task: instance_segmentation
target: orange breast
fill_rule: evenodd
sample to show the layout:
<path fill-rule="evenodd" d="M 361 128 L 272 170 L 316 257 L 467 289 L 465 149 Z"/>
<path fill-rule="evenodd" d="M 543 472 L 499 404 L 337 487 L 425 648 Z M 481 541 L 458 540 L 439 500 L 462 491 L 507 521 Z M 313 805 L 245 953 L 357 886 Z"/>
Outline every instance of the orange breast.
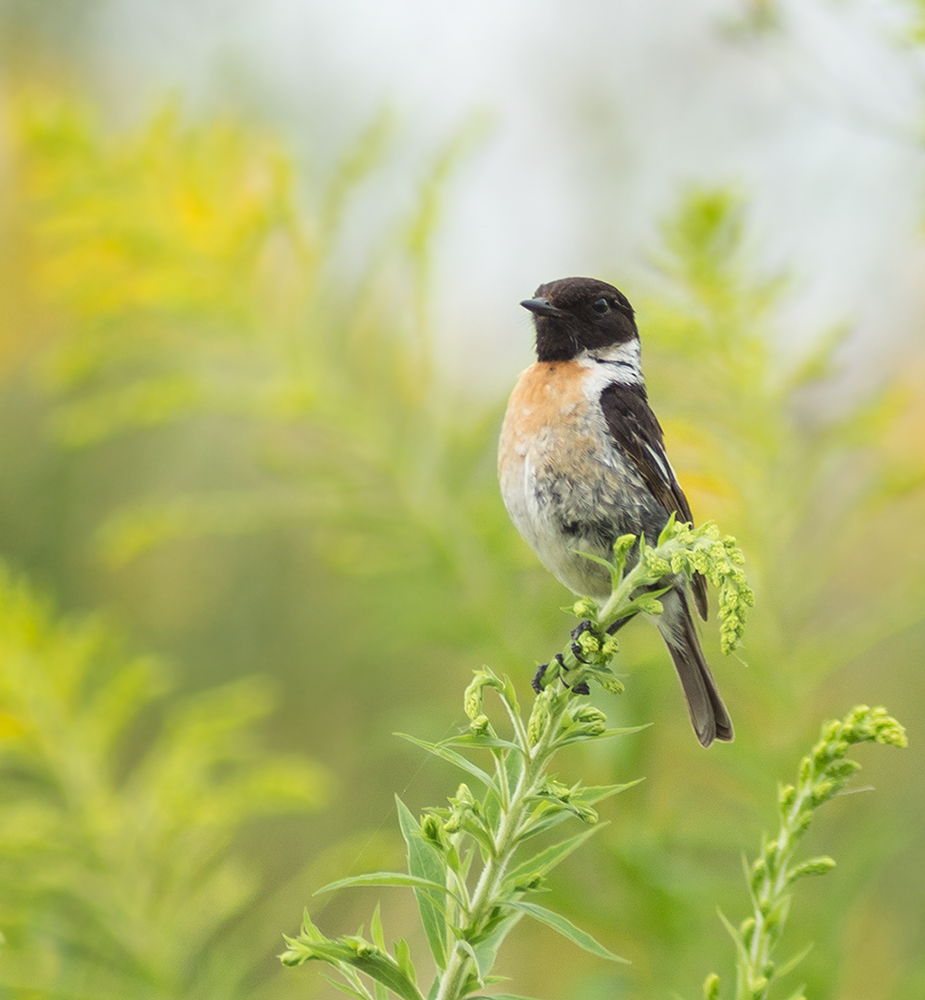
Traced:
<path fill-rule="evenodd" d="M 535 363 L 522 373 L 511 395 L 504 423 L 499 461 L 502 466 L 523 456 L 526 445 L 542 439 L 549 428 L 564 430 L 566 425 L 573 424 L 575 431 L 588 421 L 588 404 L 585 382 L 589 374 L 588 368 L 573 361 Z"/>

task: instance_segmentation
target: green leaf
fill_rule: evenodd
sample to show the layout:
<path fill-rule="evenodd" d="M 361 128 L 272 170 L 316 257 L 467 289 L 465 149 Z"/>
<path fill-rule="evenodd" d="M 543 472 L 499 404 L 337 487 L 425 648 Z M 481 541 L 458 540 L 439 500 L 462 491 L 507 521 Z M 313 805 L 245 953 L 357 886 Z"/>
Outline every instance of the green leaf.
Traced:
<path fill-rule="evenodd" d="M 537 904 L 520 901 L 507 904 L 522 911 L 540 922 L 545 924 L 583 949 L 596 956 L 620 963 L 629 964 L 629 960 L 616 955 L 611 952 L 598 942 L 589 934 L 574 925 L 565 917 Z"/>
<path fill-rule="evenodd" d="M 416 984 L 416 972 L 412 960 L 409 946 L 405 938 L 400 938 L 394 945 L 395 958 L 400 968 L 410 981 Z"/>
<path fill-rule="evenodd" d="M 640 778 L 629 782 L 602 786 L 589 786 L 581 788 L 573 794 L 572 799 L 586 805 L 594 805 L 636 786 L 647 779 Z M 648 727 L 647 725 L 640 727 L 634 727 L 630 732 L 635 732 Z"/>
<path fill-rule="evenodd" d="M 283 957 L 284 964 L 291 966 L 314 960 L 323 961 L 336 966 L 342 963 L 369 977 L 404 1000 L 425 1000 L 415 985 L 388 954 L 360 938 L 346 937 L 333 941 L 315 941 L 301 935 L 298 939 L 289 942 L 291 947 Z"/>
<path fill-rule="evenodd" d="M 376 886 L 420 888 L 438 892 L 453 897 L 457 902 L 461 902 L 455 894 L 446 886 L 428 879 L 403 873 L 389 872 L 376 872 L 345 878 L 326 885 L 315 891 L 314 895 L 333 891 L 347 887 L 367 887 Z"/>
<path fill-rule="evenodd" d="M 513 888 L 519 880 L 535 874 L 542 876 L 548 873 L 596 832 L 608 824 L 601 823 L 548 848 L 520 863 L 507 874 L 504 881 L 505 887 Z"/>
<path fill-rule="evenodd" d="M 622 566 L 609 561 L 592 553 L 574 549 L 570 549 L 570 552 L 597 564 L 607 569 L 610 574 L 612 583 L 612 589 L 616 590 L 620 582 L 622 575 Z"/>
<path fill-rule="evenodd" d="M 370 1000 L 370 996 L 367 992 L 358 990 L 347 984 L 334 979 L 321 972 L 319 976 L 336 989 L 349 996 L 356 998 L 356 1000 Z"/>
<path fill-rule="evenodd" d="M 491 775 L 461 755 L 448 748 L 443 744 L 433 744 L 402 733 L 396 733 L 395 735 L 410 742 L 436 756 L 449 762 L 473 775 L 489 789 L 494 794 L 500 798 L 500 792 L 494 779 Z"/>
<path fill-rule="evenodd" d="M 718 909 L 717 912 L 721 921 L 733 940 L 740 960 L 747 963 L 750 960 L 741 935 L 739 932 L 728 919 L 722 911 Z"/>
<path fill-rule="evenodd" d="M 608 729 L 595 735 L 579 734 L 574 736 L 557 739 L 556 745 L 562 747 L 573 743 L 584 742 L 592 739 L 597 740 L 617 737 L 636 733 L 651 727 L 651 722 L 638 726 Z"/>
<path fill-rule="evenodd" d="M 381 950 L 386 951 L 384 933 L 381 920 L 381 906 L 377 903 L 371 920 L 370 929 L 373 941 Z"/>
<path fill-rule="evenodd" d="M 415 888 L 415 895 L 424 931 L 433 957 L 439 970 L 445 969 L 447 960 L 447 916 L 444 897 L 447 874 L 445 862 L 436 849 L 424 840 L 417 819 L 396 795 L 396 804 L 401 830 L 407 846 L 409 870 L 413 876 L 421 878 L 434 885 L 440 886 L 440 892 L 431 889 Z"/>
<path fill-rule="evenodd" d="M 386 947 L 383 928 L 381 920 L 381 907 L 377 902 L 371 922 L 371 934 L 373 941 L 382 952 L 386 952 Z M 375 1000 L 388 1000 L 386 988 L 377 981 L 374 985 Z"/>
<path fill-rule="evenodd" d="M 798 964 L 804 960 L 813 949 L 814 946 L 811 942 L 789 959 L 775 969 L 775 977 L 780 978 L 792 971 Z M 805 984 L 796 992 L 799 994 L 805 989 Z"/>
<path fill-rule="evenodd" d="M 379 983 L 404 1000 L 425 1000 L 415 985 L 389 956 L 381 952 L 376 952 L 369 955 L 357 955 L 347 961 L 350 965 Z"/>
<path fill-rule="evenodd" d="M 523 917 L 522 913 L 503 908 L 499 905 L 486 926 L 478 937 L 472 939 L 473 952 L 477 962 L 480 975 L 487 981 L 493 967 L 497 951 L 501 944 L 515 924 Z"/>
<path fill-rule="evenodd" d="M 495 737 L 473 734 L 463 734 L 456 737 L 452 737 L 442 742 L 440 746 L 453 746 L 486 749 L 503 749 L 523 753 L 522 748 L 510 741 Z"/>

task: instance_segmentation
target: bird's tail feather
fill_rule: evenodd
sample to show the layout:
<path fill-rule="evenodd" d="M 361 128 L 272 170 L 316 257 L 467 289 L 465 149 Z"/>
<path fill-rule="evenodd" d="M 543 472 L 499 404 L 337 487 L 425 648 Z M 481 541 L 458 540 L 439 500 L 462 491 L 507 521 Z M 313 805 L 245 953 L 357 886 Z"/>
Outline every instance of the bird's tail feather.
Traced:
<path fill-rule="evenodd" d="M 684 692 L 693 728 L 701 744 L 707 748 L 714 740 L 731 741 L 734 736 L 732 724 L 711 671 L 703 655 L 685 594 L 681 589 L 670 590 L 660 598 L 665 611 L 657 620 L 658 627 L 671 655 Z"/>

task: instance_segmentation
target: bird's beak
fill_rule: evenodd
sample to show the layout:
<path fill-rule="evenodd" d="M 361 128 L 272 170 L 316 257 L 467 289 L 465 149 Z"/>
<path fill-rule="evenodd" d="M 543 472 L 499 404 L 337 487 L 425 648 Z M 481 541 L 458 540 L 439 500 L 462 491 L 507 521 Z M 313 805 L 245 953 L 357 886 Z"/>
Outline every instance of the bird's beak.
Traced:
<path fill-rule="evenodd" d="M 547 316 L 556 317 L 565 315 L 565 313 L 551 304 L 547 298 L 539 297 L 540 298 L 527 299 L 520 302 L 521 306 L 538 316 Z"/>

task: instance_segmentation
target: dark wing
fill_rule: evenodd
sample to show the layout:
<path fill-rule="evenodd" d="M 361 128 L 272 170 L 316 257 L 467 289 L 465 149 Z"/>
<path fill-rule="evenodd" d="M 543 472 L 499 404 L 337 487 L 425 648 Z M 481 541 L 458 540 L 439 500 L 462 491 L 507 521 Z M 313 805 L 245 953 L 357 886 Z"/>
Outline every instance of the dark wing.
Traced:
<path fill-rule="evenodd" d="M 623 451 L 633 462 L 656 501 L 669 513 L 676 512 L 679 521 L 693 524 L 692 514 L 687 500 L 674 474 L 665 452 L 662 429 L 648 404 L 645 387 L 641 385 L 612 384 L 602 391 L 600 402 L 610 432 Z M 706 579 L 699 574 L 695 574 L 692 585 L 696 606 L 702 618 L 707 619 Z"/>

